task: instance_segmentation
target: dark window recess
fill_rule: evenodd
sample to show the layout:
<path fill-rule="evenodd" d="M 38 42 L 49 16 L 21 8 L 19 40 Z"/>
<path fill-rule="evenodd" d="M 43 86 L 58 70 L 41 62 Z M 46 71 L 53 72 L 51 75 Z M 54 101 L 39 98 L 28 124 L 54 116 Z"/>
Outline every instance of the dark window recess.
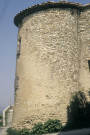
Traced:
<path fill-rule="evenodd" d="M 72 9 L 71 11 L 71 15 L 74 15 L 75 11 L 75 10 Z"/>
<path fill-rule="evenodd" d="M 88 60 L 89 72 L 90 70 L 90 60 Z"/>
<path fill-rule="evenodd" d="M 21 56 L 20 55 L 21 49 L 21 39 L 18 40 L 17 49 L 17 57 Z"/>
<path fill-rule="evenodd" d="M 19 78 L 20 77 L 16 76 L 15 81 L 15 90 L 19 89 L 18 88 L 18 84 Z"/>

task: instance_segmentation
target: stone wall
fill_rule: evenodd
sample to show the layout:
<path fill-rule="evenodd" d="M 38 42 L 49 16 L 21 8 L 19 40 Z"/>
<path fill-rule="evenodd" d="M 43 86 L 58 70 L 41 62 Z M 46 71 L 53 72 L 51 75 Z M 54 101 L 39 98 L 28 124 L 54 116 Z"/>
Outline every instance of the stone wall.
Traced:
<path fill-rule="evenodd" d="M 67 107 L 69 103 L 72 93 L 81 89 L 84 88 L 87 94 L 90 87 L 90 75 L 88 67 L 88 63 L 87 60 L 90 59 L 90 42 L 89 31 L 88 27 L 90 26 L 90 21 L 88 16 L 90 16 L 90 12 L 88 9 L 84 12 L 79 13 L 77 9 L 66 8 L 66 9 L 55 8 L 53 9 L 49 9 L 31 14 L 31 15 L 24 18 L 18 32 L 18 39 L 20 42 L 18 45 L 19 53 L 17 56 L 16 77 L 17 87 L 15 93 L 15 102 L 13 122 L 13 126 L 16 128 L 24 128 L 22 127 L 32 128 L 34 124 L 35 124 L 41 121 L 43 122 L 49 119 L 49 118 L 54 119 L 60 119 L 64 125 L 67 120 Z M 21 43 L 21 47 L 19 46 Z"/>
<path fill-rule="evenodd" d="M 79 43 L 81 46 L 81 55 L 80 64 L 81 62 L 80 71 L 80 78 L 81 88 L 85 90 L 84 91 L 87 96 L 88 100 L 90 100 L 89 95 L 89 93 L 88 93 L 90 90 L 90 71 L 88 62 L 90 59 L 90 11 L 89 9 L 85 10 L 87 11 L 81 12 L 79 19 Z"/>

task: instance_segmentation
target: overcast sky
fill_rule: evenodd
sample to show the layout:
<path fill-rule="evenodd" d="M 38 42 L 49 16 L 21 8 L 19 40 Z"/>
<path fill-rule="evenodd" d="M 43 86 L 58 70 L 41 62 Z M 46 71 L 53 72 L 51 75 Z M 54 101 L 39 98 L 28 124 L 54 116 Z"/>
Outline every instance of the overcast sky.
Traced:
<path fill-rule="evenodd" d="M 33 5 L 37 4 L 48 1 L 46 0 L 0 0 L 0 110 L 4 109 L 4 108 L 11 104 L 13 104 L 14 98 L 14 84 L 15 76 L 16 60 L 16 56 L 17 38 L 18 28 L 14 25 L 13 20 L 15 15 L 20 11 L 24 9 Z M 70 1 L 79 3 L 84 4 L 90 3 L 90 0 L 70 0 Z M 54 0 L 55 2 L 60 0 Z"/>

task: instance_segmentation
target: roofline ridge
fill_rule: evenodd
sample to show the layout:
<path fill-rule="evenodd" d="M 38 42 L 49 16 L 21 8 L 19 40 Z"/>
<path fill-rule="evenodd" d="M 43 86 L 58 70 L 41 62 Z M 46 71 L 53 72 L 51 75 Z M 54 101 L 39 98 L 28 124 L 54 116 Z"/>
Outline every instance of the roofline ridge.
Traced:
<path fill-rule="evenodd" d="M 37 4 L 27 8 L 21 11 L 17 14 L 16 15 L 14 18 L 14 24 L 18 27 L 20 23 L 21 25 L 23 18 L 31 14 L 39 11 L 44 10 L 51 8 L 75 8 L 82 11 L 88 8 L 90 8 L 90 3 L 89 3 L 85 5 L 83 5 L 79 3 L 70 2 L 64 1 L 55 2 L 53 1 L 46 1 L 48 2 L 44 2 L 41 4 Z"/>

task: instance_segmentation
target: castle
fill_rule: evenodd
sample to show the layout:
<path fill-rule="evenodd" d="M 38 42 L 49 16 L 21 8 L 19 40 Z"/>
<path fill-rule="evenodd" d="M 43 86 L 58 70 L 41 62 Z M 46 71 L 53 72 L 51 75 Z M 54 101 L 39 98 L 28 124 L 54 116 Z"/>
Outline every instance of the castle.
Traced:
<path fill-rule="evenodd" d="M 32 128 L 34 124 L 40 122 L 44 122 L 51 118 L 52 119 L 57 119 L 61 120 L 64 125 L 67 121 L 67 107 L 70 101 L 71 95 L 74 91 L 80 91 L 82 88 L 89 101 L 88 93 L 90 90 L 90 4 L 83 5 L 76 3 L 62 1 L 60 2 L 48 2 L 32 6 L 22 11 L 15 16 L 14 21 L 15 24 L 18 28 L 18 32 L 17 55 L 16 71 L 15 88 L 15 101 L 13 121 L 13 126 L 16 128 L 24 128 L 22 127 Z"/>

